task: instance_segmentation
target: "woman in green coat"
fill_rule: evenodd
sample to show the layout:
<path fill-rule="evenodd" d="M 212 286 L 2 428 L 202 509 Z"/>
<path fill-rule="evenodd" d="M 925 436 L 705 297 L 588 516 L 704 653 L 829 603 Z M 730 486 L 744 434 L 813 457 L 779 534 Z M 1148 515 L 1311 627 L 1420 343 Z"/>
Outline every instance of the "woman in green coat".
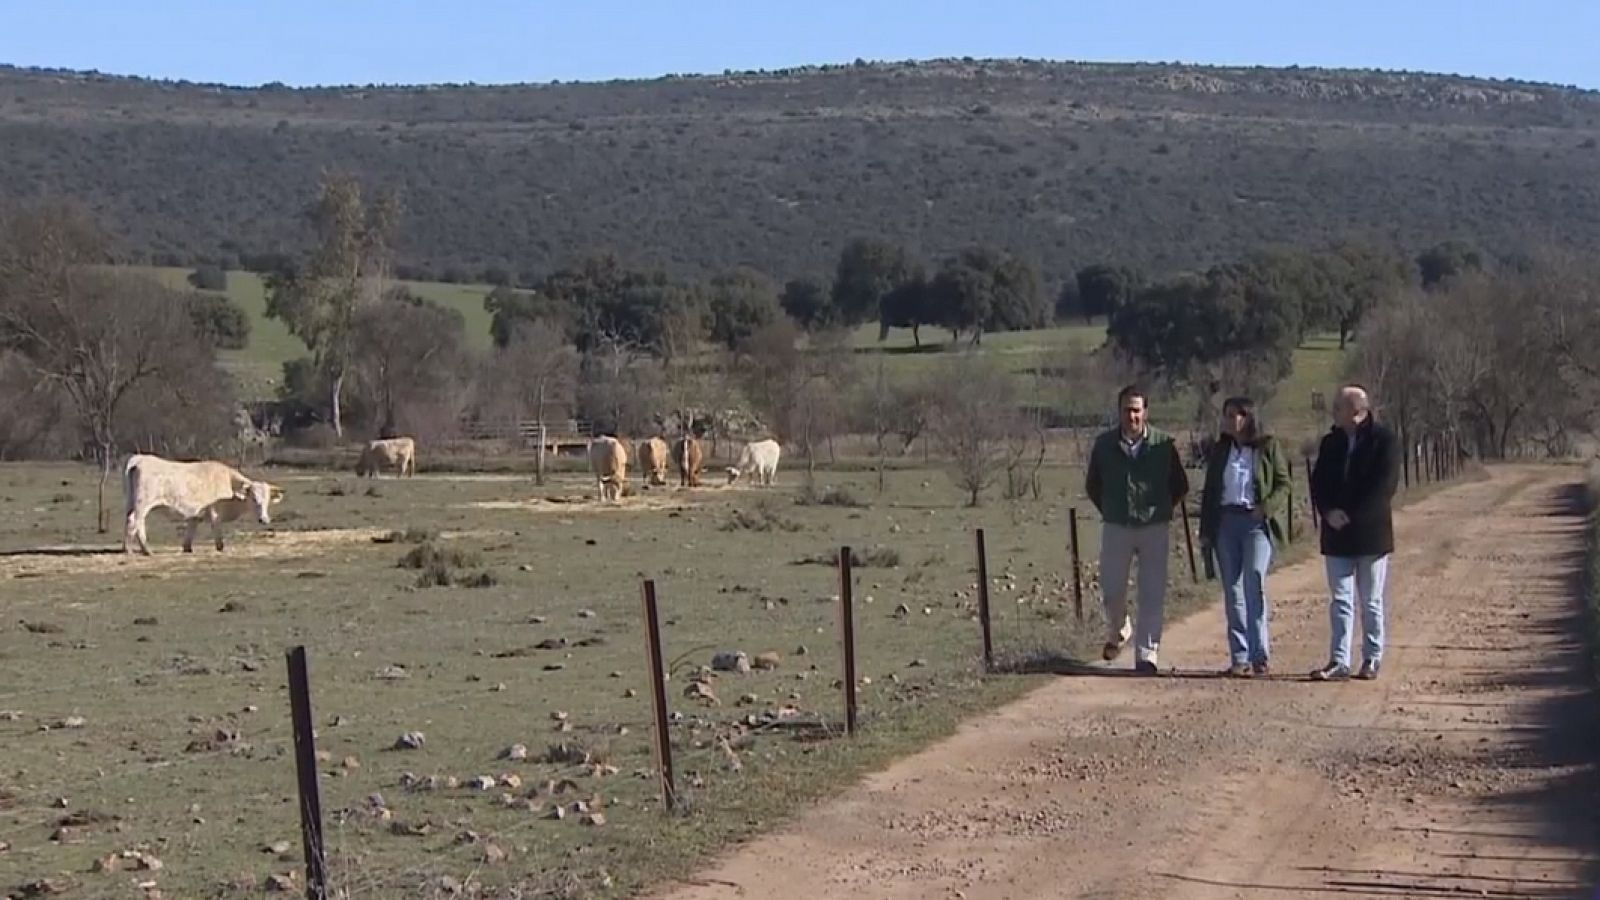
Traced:
<path fill-rule="evenodd" d="M 1269 674 L 1270 645 L 1265 580 L 1273 554 L 1286 544 L 1286 512 L 1291 485 L 1288 464 L 1276 438 L 1263 433 L 1252 401 L 1246 397 L 1233 397 L 1223 403 L 1222 435 L 1208 454 L 1200 517 L 1202 551 L 1215 554 L 1223 586 L 1231 676 L 1240 677 Z"/>

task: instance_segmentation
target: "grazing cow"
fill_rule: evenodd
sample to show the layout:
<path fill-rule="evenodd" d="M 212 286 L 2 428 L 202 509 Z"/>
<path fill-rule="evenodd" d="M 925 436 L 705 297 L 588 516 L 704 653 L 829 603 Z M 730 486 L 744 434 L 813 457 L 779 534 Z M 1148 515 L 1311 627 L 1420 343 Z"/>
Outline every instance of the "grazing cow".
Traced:
<path fill-rule="evenodd" d="M 133 454 L 125 463 L 123 479 L 127 506 L 123 550 L 132 555 L 135 541 L 144 555 L 151 556 L 146 537 L 146 517 L 155 508 L 166 508 L 168 514 L 184 521 L 183 551 L 191 554 L 196 531 L 202 518 L 210 522 L 217 551 L 224 551 L 223 523 L 235 521 L 248 510 L 253 511 L 261 524 L 270 524 L 270 504 L 282 500 L 282 490 L 266 482 L 251 480 L 232 467 L 217 461 L 178 462 L 147 454 Z"/>
<path fill-rule="evenodd" d="M 409 477 L 415 473 L 415 443 L 412 437 L 398 437 L 369 441 L 364 448 L 357 463 L 356 470 L 357 477 L 376 476 L 380 469 L 390 468 L 395 469 L 398 475 Z"/>
<path fill-rule="evenodd" d="M 684 486 L 695 487 L 700 486 L 700 473 L 703 461 L 700 443 L 694 436 L 686 434 L 675 442 L 672 453 L 674 464 L 679 471 L 680 487 Z"/>
<path fill-rule="evenodd" d="M 745 473 L 755 471 L 758 485 L 771 486 L 781 455 L 781 446 L 777 441 L 769 439 L 746 444 L 742 449 L 737 465 L 727 469 L 729 486 L 733 484 Z"/>
<path fill-rule="evenodd" d="M 642 475 L 646 485 L 662 486 L 666 484 L 669 449 L 666 441 L 659 437 L 651 437 L 639 442 L 637 452 Z"/>
<path fill-rule="evenodd" d="M 596 478 L 601 502 L 614 502 L 620 500 L 626 479 L 627 455 L 625 445 L 614 437 L 601 435 L 591 442 L 588 449 L 590 464 Z"/>

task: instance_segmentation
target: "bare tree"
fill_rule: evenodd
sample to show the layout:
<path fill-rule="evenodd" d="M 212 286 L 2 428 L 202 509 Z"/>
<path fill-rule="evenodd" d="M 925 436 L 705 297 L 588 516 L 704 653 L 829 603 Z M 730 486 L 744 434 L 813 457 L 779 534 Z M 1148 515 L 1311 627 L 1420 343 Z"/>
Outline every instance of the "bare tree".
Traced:
<path fill-rule="evenodd" d="M 496 382 L 506 390 L 519 416 L 531 407 L 538 426 L 538 443 L 536 451 L 536 482 L 542 486 L 546 479 L 547 426 L 549 409 L 553 404 L 567 410 L 571 408 L 578 382 L 579 359 L 577 352 L 560 329 L 545 320 L 519 322 L 514 326 L 509 343 L 497 352 L 494 364 Z"/>
<path fill-rule="evenodd" d="M 743 384 L 751 404 L 772 426 L 781 441 L 799 443 L 807 461 L 807 484 L 814 482 L 817 446 L 844 425 L 844 400 L 854 372 L 848 332 L 840 330 L 814 334 L 809 347 L 799 347 L 799 330 L 786 318 L 761 329 L 741 345 Z"/>
<path fill-rule="evenodd" d="M 1019 430 L 1015 386 L 1009 375 L 990 359 L 968 350 L 933 374 L 930 382 L 935 396 L 930 425 L 943 450 L 952 460 L 952 477 L 956 484 L 967 496 L 968 506 L 979 506 L 982 493 L 996 481 L 1005 465 L 1008 441 Z"/>
<path fill-rule="evenodd" d="M 602 333 L 589 351 L 580 356 L 577 404 L 583 416 L 596 423 L 598 428 L 620 435 L 637 433 L 650 427 L 660 406 L 662 371 L 660 364 L 638 343 L 616 334 Z"/>
<path fill-rule="evenodd" d="M 102 533 L 108 529 L 104 495 L 118 447 L 118 414 L 125 401 L 140 385 L 160 379 L 182 400 L 187 377 L 222 379 L 214 370 L 213 349 L 196 333 L 184 296 L 151 279 L 96 269 L 108 256 L 108 241 L 86 214 L 74 207 L 44 206 L 9 217 L 0 232 L 0 340 L 24 359 L 41 381 L 54 385 L 68 397 L 84 435 L 101 467 L 97 496 L 97 526 Z"/>
<path fill-rule="evenodd" d="M 383 301 L 361 305 L 355 314 L 350 368 L 360 395 L 368 399 L 368 408 L 375 410 L 382 437 L 393 437 L 397 423 L 397 410 L 408 403 L 418 405 L 442 395 L 460 383 L 466 367 L 463 319 L 459 312 L 414 297 L 403 288 L 392 289 Z"/>
<path fill-rule="evenodd" d="M 331 419 L 335 434 L 343 436 L 342 402 L 344 382 L 355 353 L 357 309 L 384 296 L 390 263 L 390 247 L 400 214 L 398 195 L 389 191 L 369 208 L 364 204 L 359 183 L 350 175 L 324 173 L 316 201 L 307 213 L 317 236 L 316 248 L 304 272 L 275 272 L 267 277 L 267 316 L 282 320 L 290 332 L 305 343 L 319 369 L 329 378 Z"/>

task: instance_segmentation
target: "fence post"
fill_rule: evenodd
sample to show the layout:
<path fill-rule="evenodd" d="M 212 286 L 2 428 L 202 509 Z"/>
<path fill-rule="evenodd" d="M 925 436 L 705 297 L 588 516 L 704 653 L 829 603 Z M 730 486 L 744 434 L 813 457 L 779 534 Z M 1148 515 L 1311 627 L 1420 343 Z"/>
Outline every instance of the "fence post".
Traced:
<path fill-rule="evenodd" d="M 1403 489 L 1409 490 L 1411 483 L 1411 464 L 1414 454 L 1409 434 L 1403 427 L 1400 432 L 1400 441 L 1404 450 L 1402 455 L 1403 483 Z"/>
<path fill-rule="evenodd" d="M 1082 579 L 1081 570 L 1078 520 L 1076 507 L 1070 507 L 1069 512 L 1069 521 L 1071 560 L 1073 580 L 1074 610 L 1077 621 L 1081 623 L 1083 619 Z"/>
<path fill-rule="evenodd" d="M 1192 579 L 1194 583 L 1199 584 L 1199 576 L 1190 522 L 1187 500 L 1181 502 L 1183 527 Z"/>
<path fill-rule="evenodd" d="M 1290 484 L 1290 489 L 1287 494 L 1287 514 L 1286 519 L 1287 541 L 1292 543 L 1295 539 L 1294 491 L 1293 487 L 1294 475 L 1292 460 L 1286 460 Z"/>
<path fill-rule="evenodd" d="M 654 581 L 646 578 L 642 585 L 642 604 L 645 623 L 647 659 L 651 685 L 654 726 L 654 746 L 660 779 L 664 808 L 669 811 L 675 808 L 675 791 L 664 675 L 664 665 L 661 648 L 657 601 Z"/>
<path fill-rule="evenodd" d="M 314 722 L 311 707 L 307 655 L 304 646 L 296 646 L 287 652 L 287 663 L 293 737 L 300 804 L 302 838 L 306 877 L 306 897 L 310 900 L 327 900 L 325 849 L 314 736 Z"/>
<path fill-rule="evenodd" d="M 1313 469 L 1311 457 L 1307 454 L 1303 458 L 1307 487 L 1307 506 L 1312 524 L 1314 533 L 1320 531 L 1320 515 L 1311 497 L 1311 484 Z"/>
<path fill-rule="evenodd" d="M 842 646 L 843 686 L 847 735 L 855 736 L 857 718 L 855 648 L 853 628 L 853 593 L 851 569 L 851 550 L 848 545 L 840 548 L 838 565 L 840 582 L 840 604 L 839 608 Z"/>
<path fill-rule="evenodd" d="M 976 528 L 976 546 L 979 587 L 978 599 L 980 624 L 982 635 L 984 672 L 993 672 L 993 661 L 990 596 L 985 537 L 984 528 Z"/>

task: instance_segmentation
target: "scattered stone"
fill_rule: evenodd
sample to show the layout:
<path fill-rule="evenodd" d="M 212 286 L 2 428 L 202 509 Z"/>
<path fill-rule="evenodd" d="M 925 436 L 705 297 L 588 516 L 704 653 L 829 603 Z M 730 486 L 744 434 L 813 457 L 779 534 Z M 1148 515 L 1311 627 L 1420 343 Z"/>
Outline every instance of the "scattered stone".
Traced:
<path fill-rule="evenodd" d="M 425 734 L 419 731 L 409 731 L 399 736 L 392 748 L 398 750 L 421 750 L 425 744 Z"/>
<path fill-rule="evenodd" d="M 287 874 L 272 874 L 267 876 L 264 886 L 268 892 L 281 893 L 292 893 L 297 891 L 296 879 L 293 873 Z"/>
<path fill-rule="evenodd" d="M 747 675 L 751 670 L 751 664 L 747 655 L 741 651 L 723 651 L 715 654 L 712 661 L 712 668 L 718 671 L 729 671 Z"/>
<path fill-rule="evenodd" d="M 562 670 L 566 667 L 564 663 L 550 663 L 543 666 L 543 670 L 548 672 Z"/>
<path fill-rule="evenodd" d="M 558 820 L 564 819 L 566 815 L 566 811 L 565 807 L 558 804 L 551 807 L 550 811 L 546 814 L 545 818 L 549 819 Z"/>
<path fill-rule="evenodd" d="M 578 617 L 586 619 L 591 619 L 596 617 L 596 613 L 590 609 L 582 609 L 577 612 Z"/>
<path fill-rule="evenodd" d="M 410 678 L 410 673 L 404 666 L 396 664 L 392 664 L 379 669 L 374 673 L 373 677 L 380 680 L 400 680 Z"/>
<path fill-rule="evenodd" d="M 51 804 L 53 808 L 60 809 L 67 809 L 70 804 L 69 798 L 63 797 L 58 797 Z"/>
<path fill-rule="evenodd" d="M 903 618 L 909 615 L 911 611 L 908 605 L 903 602 L 897 605 L 893 613 L 894 617 Z"/>
<path fill-rule="evenodd" d="M 603 812 L 592 812 L 582 817 L 581 822 L 587 826 L 597 827 L 605 825 L 606 820 Z"/>
<path fill-rule="evenodd" d="M 159 620 L 155 617 L 139 617 L 134 619 L 132 624 L 135 626 L 147 627 L 151 627 L 159 625 Z"/>
<path fill-rule="evenodd" d="M 569 720 L 569 714 L 564 711 L 556 711 L 551 713 L 550 717 L 553 721 L 562 722 Z"/>
<path fill-rule="evenodd" d="M 507 690 L 507 686 L 503 683 L 497 683 L 489 689 L 492 692 L 504 692 Z"/>
<path fill-rule="evenodd" d="M 908 667 L 913 668 L 920 668 L 929 666 L 927 660 L 920 658 L 916 658 L 911 661 Z"/>
<path fill-rule="evenodd" d="M 636 689 L 630 688 L 625 690 L 623 696 L 627 699 L 636 698 L 638 693 Z"/>
<path fill-rule="evenodd" d="M 277 856 L 282 856 L 291 852 L 292 846 L 289 841 L 278 841 L 263 847 L 263 852 Z"/>
<path fill-rule="evenodd" d="M 808 655 L 808 648 L 803 644 L 798 646 L 794 652 L 794 655 L 799 656 L 803 656 Z"/>
<path fill-rule="evenodd" d="M 685 698 L 704 702 L 708 705 L 720 705 L 720 701 L 708 683 L 700 681 L 693 681 L 688 684 L 683 693 Z"/>
<path fill-rule="evenodd" d="M 494 789 L 497 783 L 493 777 L 485 775 L 476 777 L 470 780 L 466 785 L 471 789 L 481 791 L 486 791 Z"/>
<path fill-rule="evenodd" d="M 342 727 L 351 723 L 347 716 L 337 715 L 330 720 L 329 727 Z"/>
<path fill-rule="evenodd" d="M 15 896 L 23 898 L 60 894 L 68 892 L 73 886 L 72 882 L 63 878 L 43 878 L 22 884 Z"/>
<path fill-rule="evenodd" d="M 513 773 L 500 775 L 499 783 L 503 786 L 512 790 L 516 790 L 522 786 L 522 781 L 521 777 Z"/>
<path fill-rule="evenodd" d="M 524 744 L 518 743 L 504 749 L 497 758 L 515 761 L 521 761 L 528 759 L 528 749 Z"/>
<path fill-rule="evenodd" d="M 509 853 L 497 844 L 490 843 L 485 845 L 481 858 L 484 864 L 493 865 L 504 863 L 509 857 Z"/>
<path fill-rule="evenodd" d="M 0 711 L 0 721 L 6 721 L 10 722 L 19 721 L 23 715 L 21 711 L 10 710 Z"/>
<path fill-rule="evenodd" d="M 778 668 L 781 663 L 781 655 L 775 651 L 767 651 L 756 656 L 752 662 L 753 668 L 761 670 L 773 670 Z"/>
<path fill-rule="evenodd" d="M 361 768 L 361 764 L 358 758 L 354 756 L 346 756 L 341 763 L 342 768 L 347 771 Z"/>
<path fill-rule="evenodd" d="M 425 836 L 433 830 L 430 823 L 411 824 L 398 821 L 393 821 L 390 827 L 391 834 L 398 836 L 407 836 L 418 837 Z"/>

